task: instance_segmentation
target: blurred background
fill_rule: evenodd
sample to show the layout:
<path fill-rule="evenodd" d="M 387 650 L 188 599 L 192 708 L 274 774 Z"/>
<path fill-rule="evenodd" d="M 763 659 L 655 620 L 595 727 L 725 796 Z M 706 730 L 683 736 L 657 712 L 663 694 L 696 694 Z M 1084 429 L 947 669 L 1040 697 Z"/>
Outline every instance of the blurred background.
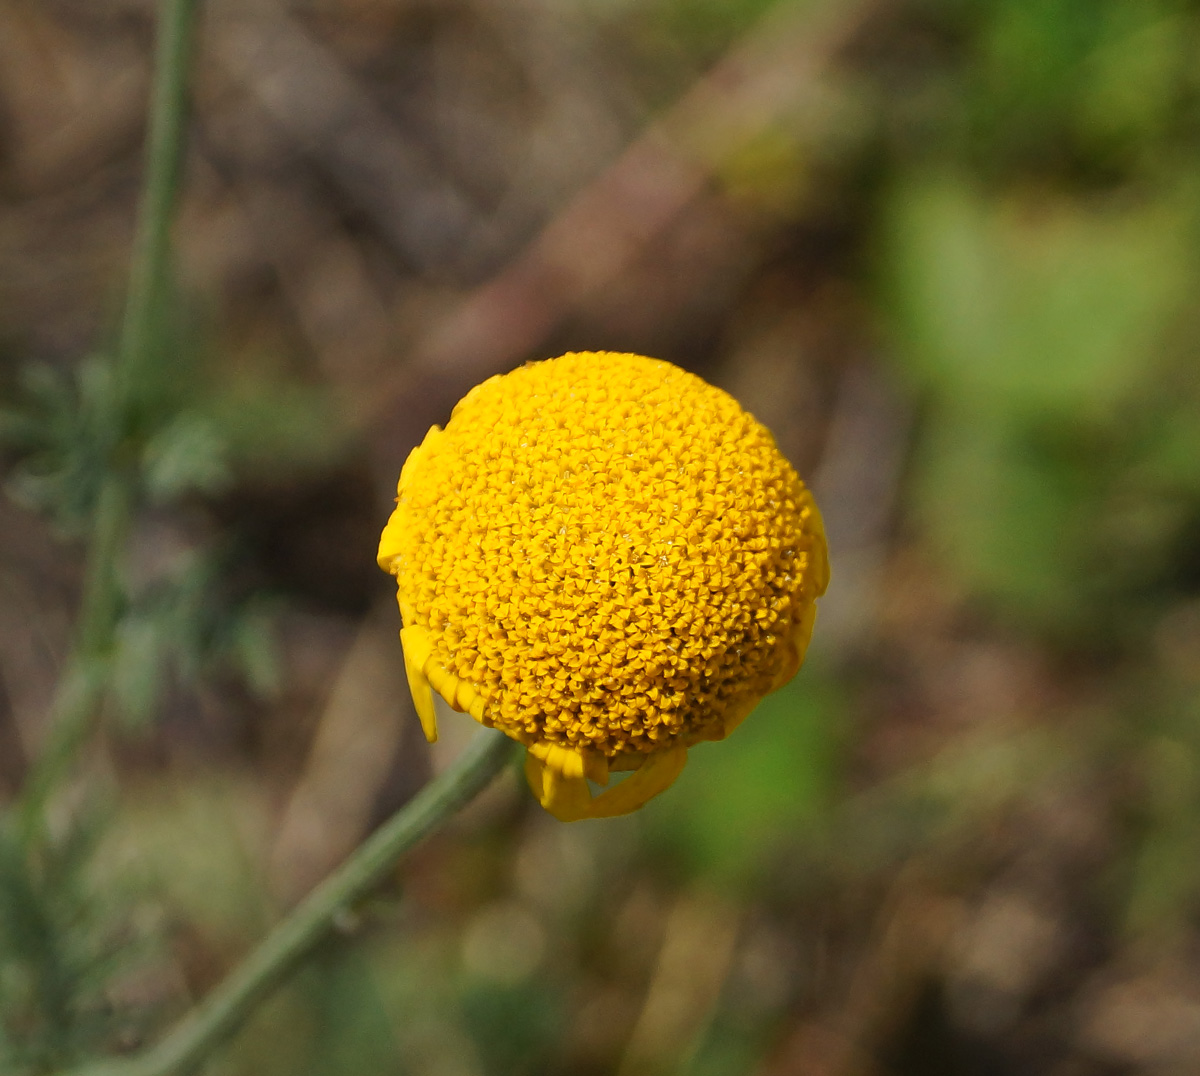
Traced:
<path fill-rule="evenodd" d="M 514 773 L 418 850 L 210 1066 L 211 1073 L 268 1075 L 559 1076 L 1184 1076 L 1200 1072 L 1200 109 L 1200 5 L 1181 0 L 255 0 L 203 8 L 177 238 L 180 286 L 160 329 L 160 377 L 146 388 L 137 458 L 142 494 L 122 566 L 123 600 L 100 734 L 46 819 L 51 844 L 34 868 L 6 842 L 0 856 L 0 1072 L 27 1073 L 149 1041 L 223 976 L 278 917 L 452 756 L 475 726 L 451 714 L 433 751 L 423 743 L 404 681 L 393 588 L 373 557 L 405 454 L 472 384 L 523 362 L 572 350 L 631 350 L 670 360 L 728 389 L 772 429 L 825 510 L 834 571 L 806 668 L 723 744 L 700 746 L 677 785 L 631 818 L 563 825 L 539 810 Z M 80 596 L 84 526 L 138 195 L 154 11 L 148 0 L 0 1 L 0 388 L 7 496 L 0 503 L 0 798 L 13 803 L 40 749 Z"/>

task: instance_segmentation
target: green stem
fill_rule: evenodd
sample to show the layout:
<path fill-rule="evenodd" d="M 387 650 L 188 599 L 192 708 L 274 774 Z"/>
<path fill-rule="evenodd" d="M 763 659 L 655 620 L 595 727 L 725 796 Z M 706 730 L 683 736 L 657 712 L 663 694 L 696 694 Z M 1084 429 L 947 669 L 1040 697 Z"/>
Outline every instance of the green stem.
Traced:
<path fill-rule="evenodd" d="M 111 648 L 120 606 L 118 561 L 128 533 L 135 500 L 134 476 L 119 456 L 121 438 L 126 434 L 140 378 L 151 360 L 154 319 L 165 298 L 165 286 L 170 274 L 170 227 L 184 142 L 187 74 L 196 0 L 164 0 L 158 23 L 146 153 L 146 171 L 131 262 L 128 293 L 115 364 L 116 405 L 107 446 L 108 472 L 102 481 L 93 518 L 74 649 L 52 705 L 49 739 L 27 779 L 20 808 L 22 829 L 31 840 L 41 829 L 46 801 L 71 764 L 88 733 L 103 696 L 102 662 Z"/>
<path fill-rule="evenodd" d="M 162 0 L 156 35 L 154 84 L 152 88 L 146 150 L 147 168 L 139 214 L 139 223 L 131 262 L 128 294 L 118 353 L 117 384 L 119 400 L 127 406 L 136 390 L 136 381 L 151 356 L 154 318 L 162 303 L 171 268 L 170 229 L 184 146 L 187 110 L 188 65 L 198 0 Z"/>
<path fill-rule="evenodd" d="M 239 1029 L 253 1011 L 333 928 L 340 913 L 367 894 L 403 854 L 485 788 L 515 755 L 519 745 L 499 733 L 487 730 L 479 732 L 454 764 L 427 785 L 418 795 L 364 842 L 349 859 L 304 899 L 233 972 L 159 1043 L 138 1055 L 85 1065 L 62 1076 L 161 1076 L 190 1072 Z"/>
<path fill-rule="evenodd" d="M 120 601 L 115 566 L 128 526 L 132 500 L 130 484 L 123 475 L 111 474 L 103 482 L 95 513 L 76 635 L 75 651 L 62 675 L 52 705 L 49 737 L 26 781 L 21 800 L 22 830 L 30 840 L 39 831 L 48 798 L 71 764 L 84 740 L 103 694 L 102 656 L 109 644 Z"/>

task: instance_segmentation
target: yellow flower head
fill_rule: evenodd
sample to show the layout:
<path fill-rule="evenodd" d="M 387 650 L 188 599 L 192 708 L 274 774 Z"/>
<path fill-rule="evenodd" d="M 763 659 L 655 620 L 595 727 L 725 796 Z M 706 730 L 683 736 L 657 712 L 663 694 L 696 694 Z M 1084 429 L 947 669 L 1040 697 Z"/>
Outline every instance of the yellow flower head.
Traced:
<path fill-rule="evenodd" d="M 670 785 L 682 768 L 690 745 L 725 737 L 765 694 L 785 684 L 800 666 L 829 575 L 825 539 L 815 502 L 768 432 L 727 393 L 666 362 L 632 354 L 572 353 L 488 379 L 458 403 L 444 431 L 434 426 L 400 471 L 397 506 L 380 538 L 379 565 L 397 578 L 405 662 L 416 707 L 429 740 L 437 739 L 432 691 L 485 725 L 495 727 L 527 746 L 526 775 L 544 807 L 563 820 L 627 814 Z M 594 796 L 588 783 L 607 786 L 610 770 L 634 770 L 629 778 Z"/>

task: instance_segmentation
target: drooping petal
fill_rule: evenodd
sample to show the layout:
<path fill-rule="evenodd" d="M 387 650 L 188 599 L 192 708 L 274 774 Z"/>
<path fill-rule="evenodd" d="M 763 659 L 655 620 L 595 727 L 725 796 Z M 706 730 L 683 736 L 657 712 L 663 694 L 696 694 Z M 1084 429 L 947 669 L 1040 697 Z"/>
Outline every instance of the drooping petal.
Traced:
<path fill-rule="evenodd" d="M 434 657 L 430 656 L 425 662 L 423 671 L 433 690 L 440 696 L 456 711 L 469 714 L 482 724 L 490 726 L 485 714 L 484 699 L 472 685 L 459 677 L 437 661 Z"/>
<path fill-rule="evenodd" d="M 591 793 L 582 771 L 568 776 L 556 767 L 547 764 L 531 752 L 526 755 L 525 772 L 529 787 L 544 808 L 562 822 L 576 821 L 587 817 L 591 801 Z"/>
<path fill-rule="evenodd" d="M 430 681 L 424 672 L 430 656 L 430 645 L 427 631 L 419 626 L 402 627 L 400 635 L 404 656 L 407 677 L 414 704 L 426 738 L 431 744 L 438 739 L 437 721 Z"/>
<path fill-rule="evenodd" d="M 623 815 L 636 810 L 673 784 L 686 763 L 687 749 L 680 744 L 645 757 L 640 767 L 621 783 L 593 797 L 588 782 L 586 758 L 577 751 L 539 744 L 528 751 L 525 770 L 529 786 L 544 808 L 561 821 L 573 821 Z"/>
<path fill-rule="evenodd" d="M 533 755 L 548 766 L 570 777 L 582 776 L 588 780 L 600 785 L 606 785 L 609 779 L 610 761 L 602 753 L 585 748 L 571 748 L 553 744 L 546 741 L 535 741 L 528 746 L 529 753 Z"/>
<path fill-rule="evenodd" d="M 687 758 L 687 748 L 678 743 L 668 749 L 649 755 L 643 765 L 622 783 L 605 791 L 593 799 L 586 817 L 595 818 L 620 816 L 636 810 L 672 785 L 684 768 Z"/>

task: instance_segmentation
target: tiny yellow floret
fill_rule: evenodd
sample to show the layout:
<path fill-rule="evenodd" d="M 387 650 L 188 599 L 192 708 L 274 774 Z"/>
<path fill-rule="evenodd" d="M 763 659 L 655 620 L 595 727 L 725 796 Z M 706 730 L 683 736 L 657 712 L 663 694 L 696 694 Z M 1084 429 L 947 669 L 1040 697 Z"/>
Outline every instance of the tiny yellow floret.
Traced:
<path fill-rule="evenodd" d="M 397 578 L 405 666 L 419 717 L 430 741 L 438 735 L 432 694 L 527 746 L 526 776 L 540 803 L 562 820 L 627 814 L 670 786 L 683 766 L 689 746 L 728 735 L 764 695 L 786 683 L 800 668 L 829 571 L 821 517 L 811 495 L 766 430 L 727 393 L 666 362 L 629 354 L 584 352 L 531 364 L 481 383 L 456 406 L 444 430 L 434 426 L 401 470 L 396 507 L 380 539 L 379 565 Z M 601 792 L 612 770 L 634 770 L 628 778 Z"/>

